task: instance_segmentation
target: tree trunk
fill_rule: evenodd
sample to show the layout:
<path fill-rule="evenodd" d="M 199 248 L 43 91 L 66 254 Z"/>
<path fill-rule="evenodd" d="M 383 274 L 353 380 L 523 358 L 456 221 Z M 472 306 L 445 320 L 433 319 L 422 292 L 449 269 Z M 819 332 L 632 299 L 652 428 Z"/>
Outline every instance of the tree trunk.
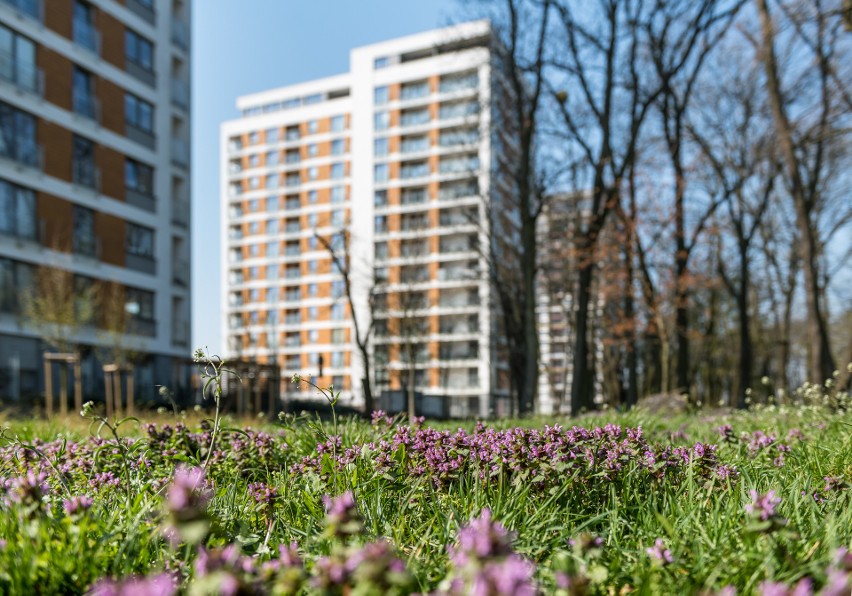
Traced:
<path fill-rule="evenodd" d="M 587 334 L 594 264 L 592 260 L 583 255 L 580 260 L 578 272 L 577 303 L 575 314 L 575 345 L 572 370 L 571 399 L 571 416 L 576 416 L 583 410 L 589 408 L 591 404 L 588 380 L 589 372 L 589 342 Z"/>
<path fill-rule="evenodd" d="M 808 197 L 800 169 L 800 161 L 795 151 L 792 128 L 783 103 L 783 98 L 774 49 L 774 30 L 766 0 L 757 0 L 763 44 L 761 56 L 766 73 L 768 98 L 776 130 L 776 139 L 784 159 L 796 212 L 796 223 L 800 236 L 798 243 L 804 276 L 804 288 L 807 316 L 808 356 L 808 381 L 819 383 L 831 377 L 835 366 L 830 347 L 825 319 L 820 303 L 820 291 L 818 261 L 818 245 L 815 228 L 812 224 L 813 201 Z"/>
<path fill-rule="evenodd" d="M 749 265 L 746 246 L 740 245 L 740 274 L 739 288 L 736 297 L 739 325 L 739 370 L 736 393 L 736 403 L 739 410 L 747 407 L 745 393 L 751 382 L 753 362 L 753 352 L 750 328 L 750 316 L 748 304 L 748 295 L 750 280 Z"/>

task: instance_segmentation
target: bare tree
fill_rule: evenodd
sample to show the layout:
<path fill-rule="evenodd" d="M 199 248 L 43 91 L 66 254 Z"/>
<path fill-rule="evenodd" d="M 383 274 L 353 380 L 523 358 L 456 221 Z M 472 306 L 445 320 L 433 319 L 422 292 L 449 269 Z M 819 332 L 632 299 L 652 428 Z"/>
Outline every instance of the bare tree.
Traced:
<path fill-rule="evenodd" d="M 373 334 L 375 322 L 372 312 L 372 303 L 374 299 L 374 291 L 370 291 L 369 299 L 371 306 L 367 321 L 359 320 L 356 304 L 353 298 L 354 294 L 353 287 L 355 272 L 351 250 L 351 235 L 348 228 L 344 228 L 329 236 L 315 234 L 319 242 L 328 253 L 332 262 L 333 267 L 341 277 L 344 287 L 344 297 L 349 308 L 356 345 L 361 355 L 363 367 L 361 381 L 364 398 L 364 413 L 368 418 L 375 409 L 375 402 L 372 390 L 371 375 L 371 339 Z"/>
<path fill-rule="evenodd" d="M 843 27 L 840 11 L 830 9 L 820 0 L 790 4 L 778 4 L 778 17 L 773 17 L 767 0 L 757 0 L 756 5 L 760 23 L 759 38 L 755 43 L 765 72 L 766 98 L 773 118 L 775 138 L 784 161 L 786 183 L 795 209 L 807 315 L 808 353 L 808 374 L 812 382 L 830 378 L 835 366 L 830 345 L 820 272 L 820 265 L 824 244 L 818 219 L 824 200 L 824 187 L 832 145 L 847 136 L 839 127 L 848 118 L 849 102 L 848 80 L 840 74 L 845 59 L 847 68 L 850 58 L 839 42 Z M 785 69 L 779 61 L 778 43 L 785 43 L 788 50 L 795 46 L 803 52 L 796 57 L 807 64 L 787 64 Z M 779 41 L 780 16 L 784 17 L 788 30 Z M 791 88 L 795 83 L 798 93 Z"/>

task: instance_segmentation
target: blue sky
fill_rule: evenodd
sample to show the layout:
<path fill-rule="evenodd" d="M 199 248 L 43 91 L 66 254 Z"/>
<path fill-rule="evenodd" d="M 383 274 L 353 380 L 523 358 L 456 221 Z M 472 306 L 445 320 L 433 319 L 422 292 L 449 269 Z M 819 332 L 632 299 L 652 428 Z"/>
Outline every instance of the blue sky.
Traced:
<path fill-rule="evenodd" d="M 344 72 L 348 69 L 349 50 L 353 47 L 381 41 L 446 25 L 459 19 L 458 4 L 453 0 L 199 0 L 193 4 L 192 194 L 193 222 L 192 229 L 193 347 L 206 346 L 215 353 L 225 350 L 221 327 L 220 273 L 220 248 L 219 129 L 221 122 L 239 116 L 235 103 L 237 96 Z"/>

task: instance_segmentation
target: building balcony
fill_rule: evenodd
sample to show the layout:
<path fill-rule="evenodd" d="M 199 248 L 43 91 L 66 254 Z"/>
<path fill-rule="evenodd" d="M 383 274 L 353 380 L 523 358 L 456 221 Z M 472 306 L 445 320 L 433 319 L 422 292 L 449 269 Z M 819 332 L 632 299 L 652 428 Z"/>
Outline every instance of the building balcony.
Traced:
<path fill-rule="evenodd" d="M 100 121 L 100 104 L 97 98 L 90 94 L 84 93 L 74 92 L 72 104 L 74 113 L 99 123 Z"/>
<path fill-rule="evenodd" d="M 100 34 L 94 26 L 90 23 L 74 19 L 73 22 L 73 39 L 76 44 L 90 51 L 99 56 L 100 54 L 101 41 Z"/>
<path fill-rule="evenodd" d="M 22 143 L 18 139 L 15 144 L 9 144 L 4 147 L 0 147 L 0 158 L 11 160 L 18 169 L 31 168 L 41 171 L 43 168 L 43 148 L 35 142 L 26 142 Z"/>
<path fill-rule="evenodd" d="M 185 110 L 188 110 L 190 105 L 190 85 L 185 81 L 176 79 L 172 79 L 171 84 L 171 99 L 173 104 Z"/>
<path fill-rule="evenodd" d="M 171 154 L 172 162 L 177 165 L 185 168 L 189 166 L 190 158 L 190 151 L 188 142 L 182 139 L 173 138 L 171 144 Z"/>
<path fill-rule="evenodd" d="M 178 47 L 186 51 L 188 51 L 190 47 L 190 27 L 187 22 L 177 18 L 172 18 L 171 40 Z"/>
<path fill-rule="evenodd" d="M 172 223 L 184 228 L 188 227 L 190 218 L 190 202 L 184 199 L 175 198 L 172 205 Z"/>
<path fill-rule="evenodd" d="M 39 97 L 43 97 L 44 87 L 44 73 L 41 69 L 32 64 L 18 63 L 12 55 L 4 51 L 0 51 L 0 65 L 4 65 L 4 68 L 0 69 L 0 80 L 12 85 L 20 92 L 34 95 Z"/>
<path fill-rule="evenodd" d="M 43 7 L 43 2 L 40 0 L 0 0 L 1 3 L 10 7 L 17 11 L 20 16 L 31 18 L 39 22 L 43 22 L 43 16 L 44 12 Z"/>

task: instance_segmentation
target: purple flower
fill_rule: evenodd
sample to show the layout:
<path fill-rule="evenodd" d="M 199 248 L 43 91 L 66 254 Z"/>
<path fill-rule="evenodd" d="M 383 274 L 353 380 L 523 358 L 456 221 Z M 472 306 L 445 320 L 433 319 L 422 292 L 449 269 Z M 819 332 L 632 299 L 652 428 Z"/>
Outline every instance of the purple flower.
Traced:
<path fill-rule="evenodd" d="M 67 515 L 72 516 L 79 512 L 83 512 L 89 509 L 93 503 L 92 499 L 87 496 L 75 496 L 64 501 L 63 507 Z"/>
<path fill-rule="evenodd" d="M 755 489 L 750 491 L 753 502 L 744 506 L 747 512 L 763 521 L 766 521 L 776 516 L 776 506 L 781 503 L 781 498 L 776 496 L 775 491 L 771 490 L 761 496 Z"/>
<path fill-rule="evenodd" d="M 852 575 L 839 569 L 828 569 L 828 575 L 827 582 L 820 593 L 821 596 L 848 596 L 852 591 Z"/>
<path fill-rule="evenodd" d="M 472 521 L 458 533 L 458 545 L 450 549 L 450 556 L 456 566 L 461 567 L 465 565 L 472 559 L 485 559 L 506 556 L 512 553 L 510 546 L 509 534 L 499 522 L 492 522 L 490 509 L 482 509 L 480 516 Z"/>
<path fill-rule="evenodd" d="M 673 563 L 674 559 L 670 550 L 665 547 L 665 543 L 661 538 L 657 538 L 653 547 L 646 548 L 646 552 L 654 561 L 665 565 Z"/>
<path fill-rule="evenodd" d="M 189 513 L 193 517 L 205 507 L 211 496 L 211 492 L 205 483 L 205 474 L 203 469 L 197 467 L 191 468 L 180 466 L 175 471 L 173 482 L 167 491 L 166 502 L 170 511 L 183 517 Z"/>
<path fill-rule="evenodd" d="M 132 577 L 120 582 L 108 579 L 99 580 L 91 589 L 89 593 L 93 596 L 171 596 L 177 593 L 177 579 L 172 573 L 161 573 L 148 577 Z"/>
<path fill-rule="evenodd" d="M 355 535 L 360 533 L 362 528 L 360 516 L 357 509 L 353 493 L 348 491 L 335 499 L 327 495 L 323 497 L 323 501 L 326 508 L 326 519 L 325 521 L 327 532 L 332 537 L 344 538 Z"/>
<path fill-rule="evenodd" d="M 36 473 L 30 469 L 26 475 L 13 479 L 10 484 L 9 500 L 25 505 L 40 505 L 44 496 L 48 494 L 50 489 L 46 481 L 46 474 L 43 472 Z"/>
<path fill-rule="evenodd" d="M 471 596 L 500 596 L 504 595 L 523 596 L 533 596 L 537 593 L 533 579 L 533 566 L 518 555 L 510 555 L 502 561 L 487 563 L 473 578 L 470 592 Z"/>

